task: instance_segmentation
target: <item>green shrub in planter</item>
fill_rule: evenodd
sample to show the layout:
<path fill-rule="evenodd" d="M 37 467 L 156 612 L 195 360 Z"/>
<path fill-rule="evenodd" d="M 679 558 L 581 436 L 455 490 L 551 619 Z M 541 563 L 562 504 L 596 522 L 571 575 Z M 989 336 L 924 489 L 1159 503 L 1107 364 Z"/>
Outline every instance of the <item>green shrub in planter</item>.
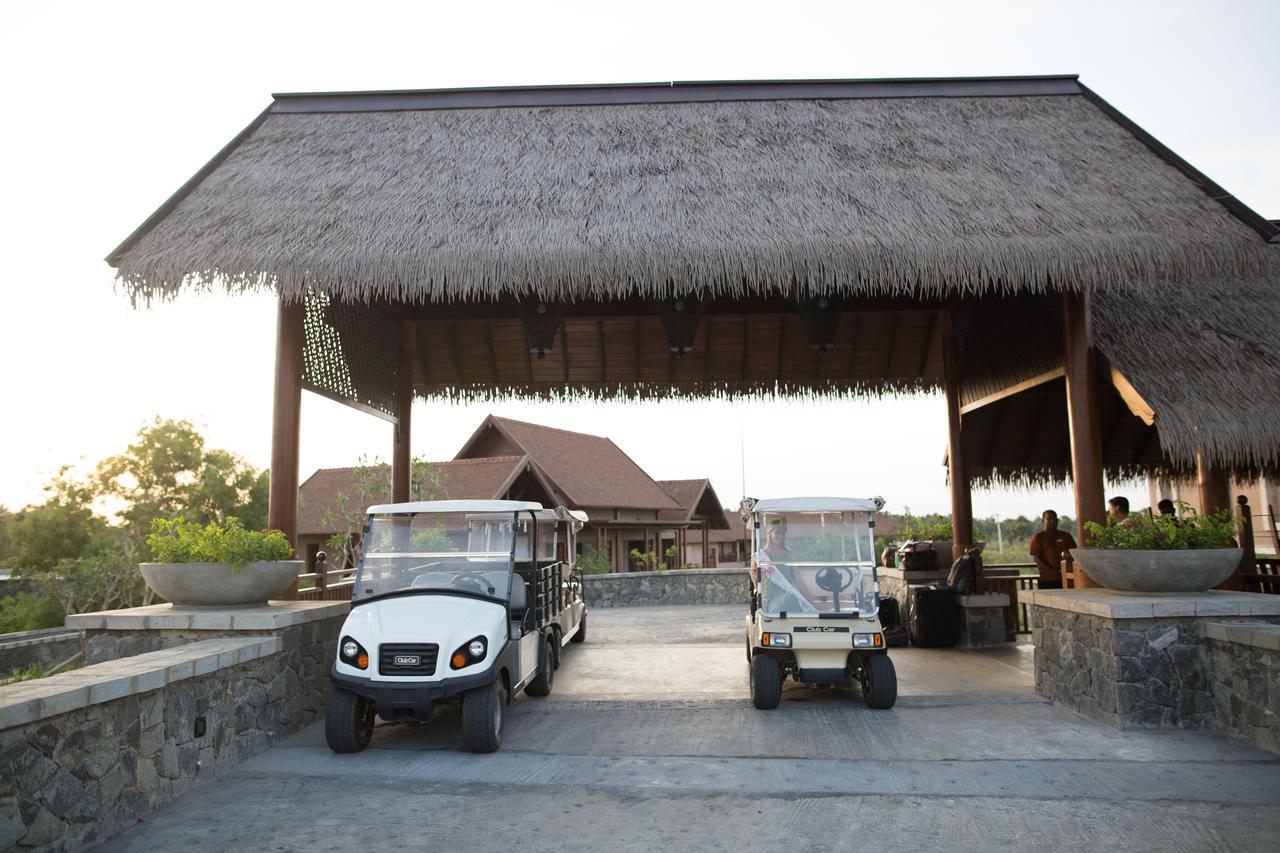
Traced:
<path fill-rule="evenodd" d="M 228 517 L 224 524 L 213 522 L 206 525 L 187 521 L 181 516 L 174 519 L 157 519 L 153 522 L 147 542 L 157 563 L 229 563 L 237 572 L 251 562 L 292 560 L 293 548 L 283 532 L 276 530 L 253 531 L 246 528 L 235 517 Z"/>
<path fill-rule="evenodd" d="M 1102 524 L 1087 522 L 1084 526 L 1088 533 L 1088 548 L 1094 550 L 1187 550 L 1235 547 L 1236 525 L 1230 509 L 1225 509 L 1208 516 L 1198 514 L 1183 502 L 1180 516 L 1149 516 L 1144 513 L 1130 515 L 1126 524 Z"/>

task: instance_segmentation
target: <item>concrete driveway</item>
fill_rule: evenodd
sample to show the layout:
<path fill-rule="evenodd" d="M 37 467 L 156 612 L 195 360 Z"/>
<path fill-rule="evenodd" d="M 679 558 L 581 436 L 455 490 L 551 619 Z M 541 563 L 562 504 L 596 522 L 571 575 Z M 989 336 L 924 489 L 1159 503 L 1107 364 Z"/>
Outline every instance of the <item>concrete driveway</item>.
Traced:
<path fill-rule="evenodd" d="M 379 725 L 369 751 L 348 757 L 329 753 L 319 724 L 198 789 L 102 848 L 106 850 L 348 850 L 615 851 L 776 849 L 927 850 L 1271 850 L 1280 831 L 1280 761 L 1243 744 L 1201 733 L 1120 733 L 1041 700 L 1032 690 L 1029 647 L 987 651 L 896 649 L 900 702 L 889 712 L 866 709 L 856 687 L 819 691 L 790 687 L 777 711 L 757 712 L 748 700 L 741 608 L 685 606 L 593 611 L 588 643 L 569 646 L 550 698 L 521 698 L 509 716 L 502 752 L 482 757 L 463 752 L 457 713 L 444 711 L 430 725 Z"/>

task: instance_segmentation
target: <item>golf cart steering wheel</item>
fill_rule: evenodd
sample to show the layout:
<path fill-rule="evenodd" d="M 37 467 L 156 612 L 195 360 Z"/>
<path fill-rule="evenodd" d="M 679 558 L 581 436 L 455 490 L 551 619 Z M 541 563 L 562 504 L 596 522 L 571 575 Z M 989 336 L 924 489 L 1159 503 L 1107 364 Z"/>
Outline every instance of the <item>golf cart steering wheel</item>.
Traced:
<path fill-rule="evenodd" d="M 855 579 L 854 574 L 848 567 L 835 567 L 829 566 L 819 571 L 815 578 L 815 582 L 820 588 L 833 594 L 841 592 L 853 585 Z"/>
<path fill-rule="evenodd" d="M 487 595 L 492 595 L 495 591 L 490 582 L 482 573 L 474 571 L 466 571 L 456 574 L 452 579 L 452 583 L 474 587 L 475 591 Z"/>

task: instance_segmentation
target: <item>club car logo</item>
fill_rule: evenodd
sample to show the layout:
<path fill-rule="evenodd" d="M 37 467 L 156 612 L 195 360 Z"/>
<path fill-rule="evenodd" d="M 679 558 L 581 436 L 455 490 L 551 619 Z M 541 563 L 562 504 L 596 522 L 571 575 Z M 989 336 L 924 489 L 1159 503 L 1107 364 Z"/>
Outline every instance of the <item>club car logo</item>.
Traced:
<path fill-rule="evenodd" d="M 417 666 L 420 661 L 420 657 L 416 655 L 396 655 L 394 658 L 394 666 Z"/>
<path fill-rule="evenodd" d="M 792 629 L 798 633 L 848 633 L 849 627 L 819 626 L 797 626 Z"/>

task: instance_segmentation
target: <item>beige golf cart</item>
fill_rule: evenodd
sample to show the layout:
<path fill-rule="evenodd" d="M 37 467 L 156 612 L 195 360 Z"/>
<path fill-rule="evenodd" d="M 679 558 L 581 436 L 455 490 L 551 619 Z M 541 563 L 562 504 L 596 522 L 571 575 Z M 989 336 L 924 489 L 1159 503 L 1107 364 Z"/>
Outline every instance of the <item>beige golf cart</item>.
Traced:
<path fill-rule="evenodd" d="M 783 681 L 788 677 L 812 687 L 831 687 L 856 679 L 868 706 L 881 709 L 892 707 L 896 700 L 896 672 L 887 652 L 878 616 L 878 596 L 874 555 L 874 516 L 884 506 L 884 499 L 806 497 L 762 500 L 744 499 L 740 510 L 752 538 L 750 610 L 745 624 L 752 700 L 756 708 L 773 709 L 780 703 Z"/>

